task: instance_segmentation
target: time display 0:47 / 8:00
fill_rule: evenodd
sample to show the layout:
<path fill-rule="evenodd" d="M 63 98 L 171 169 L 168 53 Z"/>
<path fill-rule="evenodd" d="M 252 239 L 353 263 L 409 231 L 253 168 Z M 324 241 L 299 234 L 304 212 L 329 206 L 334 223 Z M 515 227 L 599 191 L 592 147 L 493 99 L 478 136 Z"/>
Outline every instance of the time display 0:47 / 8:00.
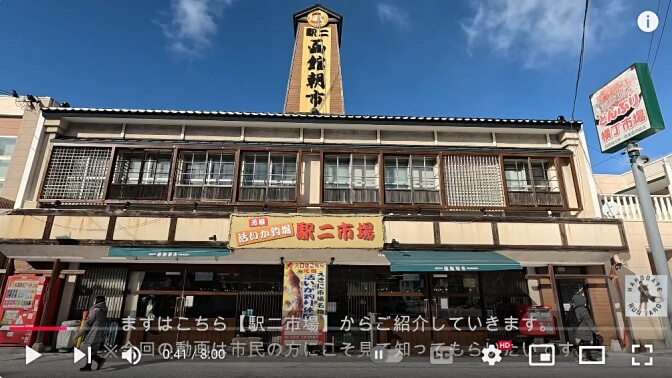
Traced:
<path fill-rule="evenodd" d="M 211 360 L 224 359 L 227 354 L 225 350 L 220 348 L 215 348 L 211 349 L 203 348 L 200 350 L 196 350 L 190 355 L 184 350 L 178 350 L 174 352 L 167 348 L 166 348 L 161 351 L 161 355 L 163 359 L 169 360 L 176 359 L 194 359 Z"/>

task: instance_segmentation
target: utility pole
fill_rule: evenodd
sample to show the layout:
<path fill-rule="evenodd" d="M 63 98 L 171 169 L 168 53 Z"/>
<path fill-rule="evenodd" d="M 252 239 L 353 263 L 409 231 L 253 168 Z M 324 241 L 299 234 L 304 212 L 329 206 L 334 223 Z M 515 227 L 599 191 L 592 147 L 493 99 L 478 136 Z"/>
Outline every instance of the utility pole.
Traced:
<path fill-rule="evenodd" d="M 670 293 L 672 289 L 672 280 L 660 232 L 658 226 L 650 191 L 644 170 L 644 164 L 649 160 L 643 157 L 640 153 L 643 149 L 635 143 L 629 143 L 626 150 L 629 157 L 634 179 L 641 213 L 647 238 L 657 275 L 664 277 L 667 281 L 667 291 L 665 300 L 667 307 L 668 317 L 660 318 L 664 332 L 666 349 L 672 350 L 672 327 L 670 321 L 670 316 L 672 316 L 672 303 Z"/>

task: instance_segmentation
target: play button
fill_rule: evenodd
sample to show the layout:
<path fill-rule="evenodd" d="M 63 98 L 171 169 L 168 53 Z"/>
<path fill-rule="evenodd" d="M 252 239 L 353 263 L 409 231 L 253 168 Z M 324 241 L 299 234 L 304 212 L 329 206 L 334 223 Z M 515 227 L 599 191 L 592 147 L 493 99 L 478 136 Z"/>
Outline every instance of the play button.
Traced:
<path fill-rule="evenodd" d="M 31 363 L 43 355 L 26 345 L 25 350 L 26 354 L 25 359 L 25 364 L 27 365 Z"/>

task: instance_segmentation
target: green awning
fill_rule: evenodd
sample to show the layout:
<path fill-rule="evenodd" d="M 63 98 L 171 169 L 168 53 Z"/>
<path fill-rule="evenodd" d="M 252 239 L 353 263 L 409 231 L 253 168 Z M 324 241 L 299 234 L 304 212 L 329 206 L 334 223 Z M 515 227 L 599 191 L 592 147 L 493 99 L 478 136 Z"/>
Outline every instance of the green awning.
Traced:
<path fill-rule="evenodd" d="M 475 251 L 465 252 L 441 251 L 384 251 L 384 254 L 390 263 L 391 272 L 447 272 L 521 270 L 523 266 L 518 262 L 495 252 L 479 252 Z"/>
<path fill-rule="evenodd" d="M 223 257 L 230 254 L 230 250 L 225 248 L 208 248 L 174 247 L 109 247 L 108 256 L 113 257 L 170 258 L 187 258 L 210 257 Z"/>

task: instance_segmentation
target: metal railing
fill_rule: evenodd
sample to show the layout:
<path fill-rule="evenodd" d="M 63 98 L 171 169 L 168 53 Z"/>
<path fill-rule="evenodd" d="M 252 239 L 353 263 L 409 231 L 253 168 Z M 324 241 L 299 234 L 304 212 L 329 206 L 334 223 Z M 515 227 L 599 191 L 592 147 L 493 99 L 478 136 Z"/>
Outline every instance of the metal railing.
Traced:
<path fill-rule="evenodd" d="M 602 216 L 606 218 L 616 218 L 625 220 L 642 221 L 642 216 L 637 195 L 599 195 L 601 207 Z M 652 195 L 651 197 L 656 215 L 657 221 L 672 221 L 672 195 Z"/>

